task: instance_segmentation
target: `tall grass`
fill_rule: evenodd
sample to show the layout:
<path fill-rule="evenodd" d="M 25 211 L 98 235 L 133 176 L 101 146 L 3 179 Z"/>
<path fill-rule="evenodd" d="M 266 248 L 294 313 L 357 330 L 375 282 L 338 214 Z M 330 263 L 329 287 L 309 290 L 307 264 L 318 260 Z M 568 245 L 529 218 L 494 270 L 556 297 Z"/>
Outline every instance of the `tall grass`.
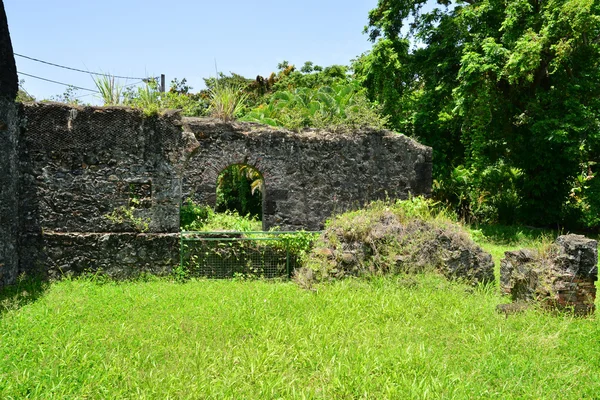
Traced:
<path fill-rule="evenodd" d="M 502 301 L 493 287 L 475 289 L 431 275 L 346 280 L 319 286 L 313 291 L 305 291 L 290 283 L 272 283 L 261 281 L 191 281 L 184 285 L 162 280 L 142 282 L 101 283 L 86 279 L 55 283 L 36 301 L 0 315 L 0 398 L 128 398 L 145 399 L 168 398 L 188 399 L 209 398 L 238 399 L 293 398 L 317 399 L 366 398 L 379 399 L 430 398 L 563 399 L 594 398 L 600 391 L 600 363 L 600 326 L 596 318 L 580 319 L 531 310 L 506 317 L 495 312 L 496 305 Z"/>
<path fill-rule="evenodd" d="M 105 106 L 116 105 L 121 105 L 123 100 L 122 96 L 123 90 L 123 86 L 116 81 L 114 76 L 108 75 L 103 75 L 99 76 L 92 76 L 96 87 L 98 89 L 99 95 L 103 102 Z"/>
<path fill-rule="evenodd" d="M 229 121 L 234 119 L 242 112 L 247 95 L 247 94 L 243 92 L 243 88 L 230 84 L 220 83 L 217 79 L 217 83 L 209 91 L 209 112 L 210 116 L 225 121 Z"/>

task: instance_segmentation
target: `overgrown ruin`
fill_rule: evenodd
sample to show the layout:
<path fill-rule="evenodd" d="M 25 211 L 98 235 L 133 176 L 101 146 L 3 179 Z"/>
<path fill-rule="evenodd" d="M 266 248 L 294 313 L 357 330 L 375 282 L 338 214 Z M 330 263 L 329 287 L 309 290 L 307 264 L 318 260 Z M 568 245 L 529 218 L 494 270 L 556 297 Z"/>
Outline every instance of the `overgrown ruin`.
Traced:
<path fill-rule="evenodd" d="M 596 282 L 598 278 L 598 241 L 579 235 L 560 235 L 554 244 L 543 252 L 527 249 L 505 252 L 505 258 L 501 260 L 500 279 L 500 285 L 503 293 L 510 296 L 512 301 L 516 303 L 531 303 L 536 302 L 546 308 L 572 311 L 576 314 L 583 315 L 591 314 L 595 312 Z"/>
<path fill-rule="evenodd" d="M 16 104 L 17 76 L 3 5 L 0 1 L 0 199 L 0 286 L 12 283 L 23 273 L 56 276 L 64 273 L 102 270 L 113 276 L 129 276 L 140 272 L 167 273 L 179 262 L 179 213 L 182 199 L 192 198 L 203 204 L 214 205 L 217 175 L 231 164 L 244 164 L 255 168 L 264 176 L 263 228 L 278 226 L 283 230 L 319 229 L 330 214 L 361 206 L 374 199 L 403 199 L 411 195 L 429 195 L 431 190 L 431 149 L 402 135 L 387 131 L 364 130 L 342 134 L 310 130 L 298 133 L 249 123 L 227 123 L 211 119 L 181 118 L 177 112 L 148 116 L 141 111 L 123 107 L 78 107 L 53 103 Z"/>

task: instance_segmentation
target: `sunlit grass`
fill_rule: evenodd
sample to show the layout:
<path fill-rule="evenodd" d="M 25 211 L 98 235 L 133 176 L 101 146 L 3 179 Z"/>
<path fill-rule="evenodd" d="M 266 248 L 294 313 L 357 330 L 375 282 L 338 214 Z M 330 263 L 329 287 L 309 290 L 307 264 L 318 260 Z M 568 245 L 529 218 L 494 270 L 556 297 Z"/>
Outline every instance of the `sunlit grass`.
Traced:
<path fill-rule="evenodd" d="M 437 275 L 415 275 L 361 280 L 353 279 L 317 286 L 315 291 L 302 290 L 290 282 L 240 281 L 191 281 L 183 285 L 164 280 L 96 283 L 89 279 L 69 280 L 53 284 L 35 301 L 0 314 L 0 398 L 237 398 L 254 399 L 277 398 L 371 398 L 375 399 L 426 398 L 592 398 L 600 392 L 600 328 L 596 318 L 580 319 L 532 310 L 506 318 L 494 309 L 502 301 L 495 286 L 475 288 L 449 282 Z"/>

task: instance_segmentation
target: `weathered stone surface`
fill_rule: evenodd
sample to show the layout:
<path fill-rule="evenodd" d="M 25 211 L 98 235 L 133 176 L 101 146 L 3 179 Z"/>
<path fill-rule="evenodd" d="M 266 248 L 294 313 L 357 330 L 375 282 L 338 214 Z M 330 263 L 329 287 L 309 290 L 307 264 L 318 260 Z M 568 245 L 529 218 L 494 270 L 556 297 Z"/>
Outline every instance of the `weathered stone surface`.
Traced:
<path fill-rule="evenodd" d="M 49 278 L 59 278 L 67 273 L 76 275 L 86 272 L 101 272 L 111 277 L 119 279 L 135 277 L 143 272 L 158 275 L 166 275 L 171 273 L 173 267 L 179 264 L 179 248 L 180 242 L 178 234 L 165 234 L 107 233 L 53 233 L 43 233 L 36 259 Z"/>
<path fill-rule="evenodd" d="M 74 107 L 61 104 L 32 104 L 24 106 L 25 129 L 21 137 L 20 154 L 21 184 L 20 194 L 22 225 L 25 232 L 39 232 L 43 230 L 66 232 L 123 232 L 140 230 L 129 220 L 119 224 L 106 218 L 116 210 L 133 208 L 133 216 L 147 223 L 150 232 L 175 232 L 179 231 L 180 183 L 178 168 L 183 156 L 182 133 L 177 123 L 177 116 L 157 117 L 145 117 L 141 111 L 119 107 L 102 108 Z"/>
<path fill-rule="evenodd" d="M 17 107 L 14 101 L 0 96 L 0 121 L 4 121 L 6 125 L 5 129 L 0 129 L 0 285 L 13 283 L 18 275 L 18 245 L 19 223 L 18 190 L 19 186 L 17 149 L 18 143 L 18 120 Z"/>
<path fill-rule="evenodd" d="M 598 256 L 598 244 L 596 240 L 590 239 L 582 235 L 572 235 L 567 235 L 559 236 L 556 241 L 560 251 L 555 261 L 563 270 L 569 274 L 584 278 L 597 278 L 598 272 L 597 268 Z"/>
<path fill-rule="evenodd" d="M 505 258 L 501 260 L 501 289 L 506 295 L 510 295 L 512 300 L 516 302 L 523 301 L 532 302 L 536 301 L 549 308 L 571 309 L 577 314 L 588 314 L 594 312 L 595 306 L 598 255 L 597 250 L 597 241 L 578 235 L 565 235 L 557 238 L 556 243 L 544 254 L 528 249 L 505 253 Z"/>
<path fill-rule="evenodd" d="M 322 228 L 325 221 L 334 212 L 342 212 L 350 208 L 363 205 L 373 200 L 388 198 L 395 199 L 406 199 L 409 194 L 429 196 L 431 189 L 431 148 L 424 146 L 405 136 L 388 131 L 378 131 L 366 130 L 344 134 L 312 130 L 293 132 L 250 123 L 224 122 L 217 120 L 197 118 L 182 118 L 184 131 L 194 133 L 199 145 L 189 163 L 183 178 L 183 195 L 203 204 L 214 204 L 215 200 L 217 176 L 227 167 L 234 164 L 244 164 L 253 167 L 263 174 L 265 181 L 263 216 L 263 228 L 279 226 L 284 230 L 317 230 Z"/>
<path fill-rule="evenodd" d="M 0 287 L 14 282 L 18 274 L 18 213 L 18 169 L 17 156 L 19 120 L 18 115 L 18 108 L 14 101 L 17 93 L 17 75 L 3 2 L 0 0 Z"/>

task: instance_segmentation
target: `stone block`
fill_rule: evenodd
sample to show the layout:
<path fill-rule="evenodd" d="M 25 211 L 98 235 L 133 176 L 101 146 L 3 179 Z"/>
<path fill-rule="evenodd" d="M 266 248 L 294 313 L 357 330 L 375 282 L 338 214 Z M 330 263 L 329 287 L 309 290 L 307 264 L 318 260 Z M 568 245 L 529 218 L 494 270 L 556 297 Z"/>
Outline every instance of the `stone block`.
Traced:
<path fill-rule="evenodd" d="M 501 260 L 501 289 L 504 294 L 510 295 L 513 302 L 538 302 L 545 307 L 571 311 L 579 315 L 589 314 L 595 312 L 595 306 L 598 256 L 597 251 L 597 241 L 578 235 L 563 235 L 558 238 L 553 246 L 543 254 L 539 252 L 527 249 L 505 253 L 505 258 Z"/>

